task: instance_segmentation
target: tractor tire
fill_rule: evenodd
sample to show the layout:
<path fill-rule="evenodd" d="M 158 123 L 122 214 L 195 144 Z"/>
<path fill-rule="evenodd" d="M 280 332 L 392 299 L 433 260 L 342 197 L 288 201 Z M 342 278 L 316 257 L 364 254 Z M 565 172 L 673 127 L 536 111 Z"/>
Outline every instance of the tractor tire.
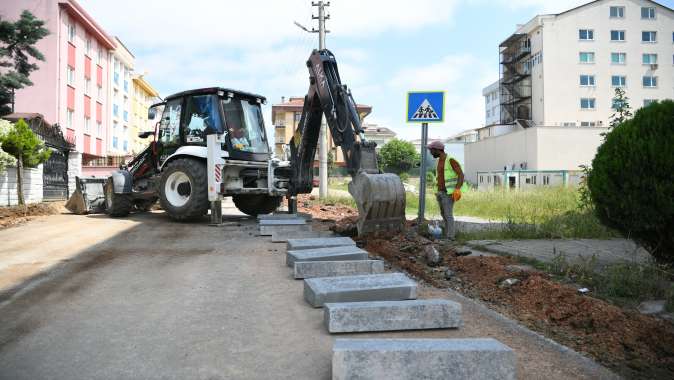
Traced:
<path fill-rule="evenodd" d="M 112 178 L 108 178 L 105 184 L 105 201 L 106 213 L 112 217 L 123 217 L 128 215 L 134 207 L 130 194 L 121 194 L 115 193 Z"/>
<path fill-rule="evenodd" d="M 283 197 L 276 197 L 263 194 L 241 194 L 232 196 L 234 203 L 238 210 L 250 216 L 256 216 L 260 214 L 268 214 L 276 210 L 280 205 Z"/>
<path fill-rule="evenodd" d="M 159 189 L 160 201 L 161 206 L 169 215 L 173 219 L 177 221 L 188 221 L 197 219 L 207 214 L 210 204 L 208 200 L 208 188 L 206 166 L 204 162 L 195 159 L 187 158 L 181 158 L 168 163 L 162 172 Z"/>

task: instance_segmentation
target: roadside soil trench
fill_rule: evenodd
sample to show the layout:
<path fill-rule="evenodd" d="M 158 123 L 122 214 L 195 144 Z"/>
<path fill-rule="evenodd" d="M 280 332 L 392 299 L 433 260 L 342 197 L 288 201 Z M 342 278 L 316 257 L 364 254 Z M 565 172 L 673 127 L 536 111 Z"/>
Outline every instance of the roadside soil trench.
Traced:
<path fill-rule="evenodd" d="M 372 255 L 381 257 L 394 267 L 401 269 L 439 289 L 451 288 L 470 298 L 479 300 L 491 308 L 564 345 L 589 356 L 627 378 L 674 378 L 674 324 L 650 316 L 642 315 L 633 310 L 623 309 L 602 300 L 578 293 L 577 289 L 569 285 L 557 282 L 548 274 L 532 269 L 521 270 L 516 261 L 510 258 L 497 256 L 458 257 L 453 247 L 447 244 L 438 244 L 418 234 L 413 222 L 408 222 L 405 231 L 393 236 L 356 238 L 357 242 Z M 315 219 L 314 225 L 321 229 L 329 228 L 338 233 L 353 236 L 355 229 L 353 225 L 357 218 L 357 211 L 347 206 L 324 204 L 300 200 L 300 211 L 312 213 Z M 441 262 L 435 266 L 428 265 L 425 258 L 424 247 L 433 243 L 441 255 Z M 505 279 L 517 279 L 514 285 L 504 285 Z"/>

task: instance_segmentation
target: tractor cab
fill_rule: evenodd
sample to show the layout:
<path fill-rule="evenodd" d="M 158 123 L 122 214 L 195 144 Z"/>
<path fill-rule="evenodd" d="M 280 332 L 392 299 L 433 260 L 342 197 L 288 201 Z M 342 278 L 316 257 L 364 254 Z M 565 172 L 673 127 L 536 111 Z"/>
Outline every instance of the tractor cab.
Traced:
<path fill-rule="evenodd" d="M 148 112 L 149 119 L 156 119 L 159 108 L 163 107 L 156 131 L 159 163 L 159 167 L 181 148 L 192 146 L 206 146 L 207 135 L 214 134 L 224 135 L 223 150 L 227 152 L 230 159 L 252 161 L 266 161 L 271 157 L 260 106 L 265 102 L 265 98 L 258 95 L 222 88 L 206 88 L 177 93 L 166 98 L 164 102 L 153 105 Z"/>

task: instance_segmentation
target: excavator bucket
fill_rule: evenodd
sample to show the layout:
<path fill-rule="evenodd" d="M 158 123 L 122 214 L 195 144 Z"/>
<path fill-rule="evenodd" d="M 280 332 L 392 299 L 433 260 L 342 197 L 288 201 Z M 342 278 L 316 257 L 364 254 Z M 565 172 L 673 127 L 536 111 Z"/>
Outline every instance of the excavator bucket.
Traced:
<path fill-rule="evenodd" d="M 403 228 L 405 221 L 405 192 L 402 182 L 396 174 L 369 174 L 362 171 L 354 176 L 348 187 L 350 193 L 355 200 L 359 211 L 357 226 L 359 236 L 380 232 L 398 232 Z"/>
<path fill-rule="evenodd" d="M 86 178 L 76 177 L 76 189 L 65 205 L 68 210 L 75 214 L 80 214 L 99 213 L 105 211 L 105 199 L 104 186 L 107 179 L 101 178 Z"/>

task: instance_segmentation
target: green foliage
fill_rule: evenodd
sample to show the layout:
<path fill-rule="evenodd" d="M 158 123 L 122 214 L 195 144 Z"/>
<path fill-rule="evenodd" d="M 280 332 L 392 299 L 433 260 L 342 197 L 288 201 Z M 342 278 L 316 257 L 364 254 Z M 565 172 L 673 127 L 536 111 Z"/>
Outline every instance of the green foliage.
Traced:
<path fill-rule="evenodd" d="M 419 154 L 417 153 L 413 144 L 407 141 L 397 139 L 393 139 L 383 146 L 380 151 L 381 163 L 382 167 L 397 174 L 408 172 L 419 159 Z"/>
<path fill-rule="evenodd" d="M 15 165 L 16 161 L 14 158 L 3 150 L 2 149 L 2 143 L 4 136 L 6 136 L 13 127 L 13 124 L 6 120 L 0 118 L 0 174 L 5 170 L 7 166 Z"/>
<path fill-rule="evenodd" d="M 427 187 L 432 188 L 437 188 L 437 179 L 435 170 L 431 170 L 433 171 L 428 171 L 426 174 L 426 181 Z"/>
<path fill-rule="evenodd" d="M 615 94 L 612 100 L 615 107 L 615 113 L 610 116 L 610 125 L 609 129 L 612 129 L 628 120 L 633 116 L 629 102 L 629 98 L 627 97 L 624 89 L 617 87 L 615 90 Z"/>
<path fill-rule="evenodd" d="M 674 262 L 674 185 L 674 128 L 672 128 L 674 117 L 674 101 L 667 100 L 641 109 L 637 112 L 635 117 L 617 126 L 607 135 L 604 144 L 600 146 L 592 164 L 592 170 L 588 179 L 588 186 L 596 214 L 602 223 L 641 244 L 658 260 L 664 262 Z"/>
<path fill-rule="evenodd" d="M 401 173 L 400 172 L 399 176 L 401 180 L 401 181 L 406 182 L 408 181 L 410 177 L 409 173 L 405 172 Z"/>
<path fill-rule="evenodd" d="M 12 22 L 0 18 L 0 65 L 3 69 L 0 73 L 0 115 L 5 115 L 11 112 L 12 91 L 33 85 L 29 78 L 31 72 L 38 69 L 38 64 L 30 62 L 31 58 L 40 61 L 44 61 L 44 56 L 33 46 L 50 32 L 43 27 L 44 22 L 36 18 L 28 11 L 23 11 L 18 21 Z"/>
<path fill-rule="evenodd" d="M 2 139 L 0 148 L 12 156 L 17 159 L 21 158 L 24 166 L 31 167 L 35 167 L 48 159 L 51 153 L 31 130 L 28 125 L 23 119 L 20 119 L 9 132 Z"/>
<path fill-rule="evenodd" d="M 328 173 L 330 174 L 334 173 L 334 171 L 336 167 L 336 165 L 333 152 L 329 150 L 327 158 Z"/>

